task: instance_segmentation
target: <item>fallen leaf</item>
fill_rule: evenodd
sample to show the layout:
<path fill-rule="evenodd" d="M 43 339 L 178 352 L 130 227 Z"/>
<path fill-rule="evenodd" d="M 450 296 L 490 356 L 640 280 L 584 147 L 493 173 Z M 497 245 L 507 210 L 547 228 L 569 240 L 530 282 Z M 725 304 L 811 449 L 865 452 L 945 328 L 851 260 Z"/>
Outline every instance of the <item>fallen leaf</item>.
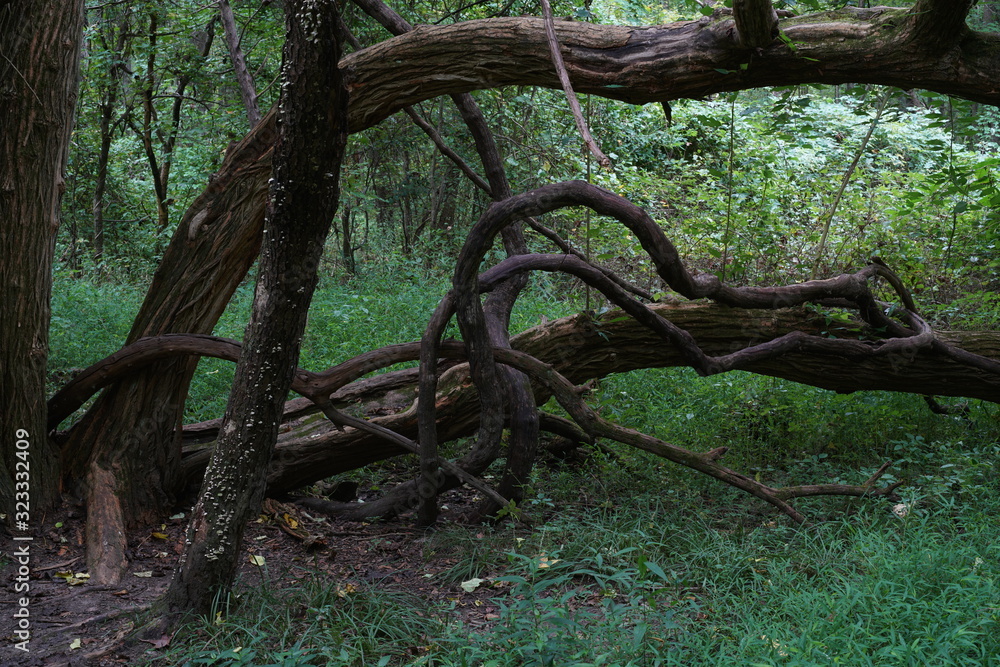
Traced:
<path fill-rule="evenodd" d="M 349 594 L 357 592 L 357 591 L 353 584 L 348 583 L 343 587 L 338 584 L 335 589 L 335 593 L 337 596 L 342 598 L 347 596 Z"/>
<path fill-rule="evenodd" d="M 538 568 L 543 569 L 547 568 L 559 562 L 559 559 L 551 559 L 545 555 L 542 555 L 539 559 L 538 564 Z"/>
<path fill-rule="evenodd" d="M 460 584 L 462 589 L 470 593 L 474 591 L 482 584 L 484 580 L 480 578 L 472 578 L 472 579 L 465 581 Z"/>
<path fill-rule="evenodd" d="M 82 640 L 78 638 L 73 640 L 69 646 L 70 650 L 73 650 L 81 648 L 82 644 Z"/>
<path fill-rule="evenodd" d="M 133 572 L 134 576 L 144 578 L 151 578 L 153 574 L 152 571 L 143 571 L 141 572 Z"/>
<path fill-rule="evenodd" d="M 249 559 L 250 563 L 254 565 L 259 567 L 263 567 L 266 563 L 266 558 L 262 556 L 254 554 L 250 554 Z"/>
<path fill-rule="evenodd" d="M 139 641 L 151 644 L 153 648 L 160 649 L 165 647 L 169 645 L 171 637 L 165 634 L 163 634 L 160 638 L 151 640 L 144 639 Z"/>
<path fill-rule="evenodd" d="M 68 585 L 79 585 L 85 583 L 89 579 L 90 575 L 86 573 L 74 573 L 71 571 L 65 571 L 63 572 L 58 572 L 53 575 L 55 577 L 64 579 Z"/>

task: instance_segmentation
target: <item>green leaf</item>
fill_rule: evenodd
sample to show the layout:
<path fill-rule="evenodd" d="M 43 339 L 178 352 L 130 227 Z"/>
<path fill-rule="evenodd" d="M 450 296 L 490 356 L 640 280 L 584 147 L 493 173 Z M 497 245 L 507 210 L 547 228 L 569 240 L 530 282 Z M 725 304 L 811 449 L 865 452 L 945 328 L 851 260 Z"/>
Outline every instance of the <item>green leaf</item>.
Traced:
<path fill-rule="evenodd" d="M 646 560 L 645 563 L 646 568 L 664 582 L 668 582 L 668 578 L 662 568 L 654 562 Z"/>

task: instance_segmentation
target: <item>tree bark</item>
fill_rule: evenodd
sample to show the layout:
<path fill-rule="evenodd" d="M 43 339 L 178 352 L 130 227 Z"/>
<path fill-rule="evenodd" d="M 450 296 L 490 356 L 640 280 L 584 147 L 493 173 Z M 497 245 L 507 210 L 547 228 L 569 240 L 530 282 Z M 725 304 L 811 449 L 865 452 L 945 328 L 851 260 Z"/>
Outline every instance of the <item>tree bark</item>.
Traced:
<path fill-rule="evenodd" d="M 210 180 L 209 189 L 195 200 L 166 250 L 126 343 L 173 330 L 209 333 L 259 252 L 275 127 L 271 124 L 268 132 L 256 132 L 232 149 L 222 169 Z M 177 488 L 180 451 L 179 426 L 188 384 L 196 362 L 184 359 L 173 359 L 151 366 L 144 375 L 130 378 L 103 394 L 73 430 L 62 450 L 69 469 L 82 470 L 93 465 L 116 470 L 116 492 L 121 499 L 128 525 L 155 520 L 170 506 Z"/>
<path fill-rule="evenodd" d="M 995 105 L 1000 104 L 1000 89 L 991 84 L 1000 68 L 1000 35 L 967 31 L 950 49 L 928 56 L 929 39 L 913 26 L 909 9 L 878 8 L 867 10 L 848 7 L 838 11 L 785 19 L 778 24 L 795 49 L 779 41 L 766 48 L 750 62 L 746 51 L 733 40 L 734 19 L 725 17 L 642 28 L 597 25 L 581 22 L 557 22 L 556 29 L 564 59 L 575 90 L 635 104 L 666 101 L 758 87 L 812 83 L 867 83 L 929 89 Z M 342 64 L 348 74 L 352 96 L 350 123 L 352 132 L 369 126 L 404 107 L 434 96 L 509 85 L 535 85 L 557 89 L 559 84 L 551 65 L 541 19 L 521 17 L 473 21 L 445 26 L 419 26 L 412 31 L 347 56 Z"/>
<path fill-rule="evenodd" d="M 965 397 L 1000 403 L 1000 376 L 966 366 L 931 349 L 922 349 L 910 355 L 869 359 L 849 364 L 840 356 L 799 352 L 749 365 L 746 370 L 843 393 L 878 390 Z M 656 333 L 617 310 L 596 318 L 581 314 L 547 322 L 512 337 L 512 347 L 535 357 L 579 385 L 611 374 L 646 368 L 685 367 L 689 363 L 679 349 L 665 343 Z M 268 479 L 272 493 L 288 492 L 330 476 L 405 452 L 390 443 L 351 429 L 342 432 L 330 423 L 310 417 L 320 410 L 306 398 L 287 402 L 284 420 Z M 417 358 L 419 346 L 413 343 L 374 351 L 319 374 L 300 369 L 292 385 L 301 395 L 330 395 L 334 406 L 410 437 L 416 433 L 416 368 L 359 380 L 362 375 L 381 367 Z M 704 303 L 665 303 L 652 306 L 654 311 L 690 333 L 707 355 L 725 355 L 796 331 L 812 336 L 833 335 L 842 340 L 878 338 L 858 320 L 840 323 L 832 330 L 822 314 L 802 307 L 773 310 L 743 309 Z M 82 405 L 94 392 L 168 355 L 195 354 L 237 361 L 240 343 L 214 337 L 177 334 L 141 340 L 87 369 L 50 401 L 50 412 L 63 417 Z M 470 434 L 478 424 L 475 390 L 470 385 L 467 366 L 462 364 L 444 372 L 436 402 L 443 441 Z M 937 331 L 937 339 L 974 354 L 1000 361 L 1000 333 L 989 331 Z M 210 451 L 195 444 L 217 439 L 222 420 L 185 427 L 185 439 L 192 443 L 183 462 L 187 477 L 196 479 L 206 465 Z M 461 345 L 442 348 L 441 356 L 462 357 Z M 542 403 L 549 395 L 536 385 L 532 395 Z"/>
<path fill-rule="evenodd" d="M 0 509 L 11 525 L 21 531 L 36 526 L 43 512 L 57 501 L 59 486 L 59 452 L 49 443 L 46 427 L 46 366 L 48 353 L 52 262 L 62 194 L 65 188 L 64 174 L 76 100 L 83 13 L 82 1 L 49 2 L 42 0 L 0 4 L 0 79 L 4 87 L 0 127 L 0 314 Z"/>
<path fill-rule="evenodd" d="M 282 86 L 274 167 L 260 268 L 253 309 L 219 439 L 189 524 L 187 546 L 170 587 L 160 604 L 171 615 L 186 611 L 207 615 L 217 595 L 227 593 L 236 570 L 245 523 L 258 508 L 264 492 L 266 465 L 271 456 L 281 418 L 284 401 L 293 380 L 309 306 L 318 279 L 317 268 L 338 202 L 340 168 L 347 136 L 346 119 L 347 98 L 339 69 L 328 66 L 339 61 L 338 16 L 333 0 L 287 0 L 286 5 L 286 43 L 283 51 Z"/>
<path fill-rule="evenodd" d="M 738 35 L 738 42 L 746 48 L 761 49 L 770 45 L 778 35 L 778 19 L 777 14 L 770 0 L 733 0 L 733 15 Z"/>

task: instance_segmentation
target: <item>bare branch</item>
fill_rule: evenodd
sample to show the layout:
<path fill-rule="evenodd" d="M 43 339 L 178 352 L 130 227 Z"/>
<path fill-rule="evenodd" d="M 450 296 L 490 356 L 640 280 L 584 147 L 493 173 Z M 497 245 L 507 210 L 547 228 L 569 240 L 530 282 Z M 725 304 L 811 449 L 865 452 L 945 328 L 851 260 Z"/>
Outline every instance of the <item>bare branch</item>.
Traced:
<path fill-rule="evenodd" d="M 492 192 L 488 183 L 472 169 L 465 160 L 446 144 L 438 131 L 411 107 L 405 107 L 403 110 L 421 130 L 425 132 L 441 153 L 450 159 L 475 185 L 486 193 L 492 196 Z"/>
<path fill-rule="evenodd" d="M 548 0 L 541 0 L 544 15 L 546 35 L 553 63 L 566 96 L 579 132 L 588 148 L 602 167 L 609 167 L 612 162 L 603 152 L 593 138 L 582 113 L 578 99 L 573 89 L 562 57 L 558 38 L 555 31 L 553 14 Z"/>
<path fill-rule="evenodd" d="M 251 129 L 260 122 L 261 116 L 257 99 L 257 94 L 252 74 L 247 68 L 233 14 L 232 7 L 227 0 L 218 0 L 224 32 L 231 60 Z"/>

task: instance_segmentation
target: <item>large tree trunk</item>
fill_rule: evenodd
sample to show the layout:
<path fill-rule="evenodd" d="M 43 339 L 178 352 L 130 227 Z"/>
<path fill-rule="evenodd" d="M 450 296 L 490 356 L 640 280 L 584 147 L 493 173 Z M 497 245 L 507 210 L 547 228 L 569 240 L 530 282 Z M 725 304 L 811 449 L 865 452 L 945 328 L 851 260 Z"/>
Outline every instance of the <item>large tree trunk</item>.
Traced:
<path fill-rule="evenodd" d="M 745 370 L 840 392 L 876 390 L 973 397 L 1000 403 L 1000 376 L 970 368 L 930 350 L 920 350 L 909 356 L 872 358 L 849 363 L 841 356 L 799 352 L 752 364 Z M 540 359 L 577 384 L 616 373 L 644 368 L 688 366 L 688 361 L 678 348 L 666 344 L 656 333 L 616 310 L 597 319 L 581 314 L 542 324 L 512 338 L 512 347 Z M 330 476 L 407 452 L 388 440 L 348 428 L 342 430 L 294 402 L 298 410 L 280 434 L 268 476 L 269 493 L 287 493 Z M 771 311 L 739 309 L 716 305 L 683 303 L 653 306 L 655 311 L 692 334 L 707 355 L 726 354 L 797 331 L 817 336 L 829 329 L 824 317 L 804 308 Z M 414 438 L 417 428 L 416 396 L 417 380 L 415 370 L 341 390 L 334 397 L 346 408 L 369 416 L 373 423 Z M 471 434 L 478 426 L 478 399 L 468 374 L 468 366 L 463 364 L 445 372 L 439 383 L 438 404 L 439 437 L 443 442 Z M 938 338 L 970 352 L 1000 361 L 1000 335 L 994 332 L 937 332 Z M 194 451 L 185 460 L 186 473 L 196 480 L 207 459 L 206 451 Z M 857 322 L 834 333 L 844 339 L 863 336 L 866 329 Z M 549 399 L 549 393 L 536 383 L 533 392 L 539 406 Z M 199 427 L 190 433 L 203 439 L 208 433 Z"/>
<path fill-rule="evenodd" d="M 975 398 L 1000 403 L 1000 376 L 969 367 L 927 348 L 910 354 L 848 362 L 842 357 L 801 352 L 749 365 L 746 370 L 843 393 L 865 390 L 881 390 Z M 535 357 L 578 384 L 617 373 L 646 368 L 684 367 L 689 363 L 678 348 L 667 344 L 649 328 L 615 310 L 595 319 L 585 313 L 547 322 L 512 337 L 512 347 Z M 283 425 L 267 479 L 271 493 L 290 492 L 321 479 L 407 452 L 390 441 L 351 428 L 340 429 L 317 415 L 319 408 L 306 397 L 287 402 Z M 330 395 L 333 406 L 409 437 L 416 435 L 417 368 L 357 379 L 374 368 L 417 358 L 419 346 L 414 343 L 375 351 L 318 374 L 300 370 L 291 386 L 300 394 Z M 796 331 L 813 336 L 834 335 L 844 340 L 874 335 L 859 321 L 842 322 L 832 332 L 825 317 L 811 309 L 752 310 L 709 304 L 684 302 L 653 305 L 652 310 L 690 333 L 708 355 L 728 354 Z M 237 361 L 240 343 L 212 337 L 177 334 L 142 340 L 83 371 L 74 381 L 50 400 L 49 410 L 55 420 L 68 415 L 102 387 L 114 383 L 163 358 L 184 354 L 195 354 Z M 437 402 L 442 441 L 471 434 L 478 426 L 477 398 L 464 363 L 447 370 L 440 379 Z M 185 426 L 185 475 L 192 484 L 199 480 L 212 452 L 207 444 L 218 438 L 222 419 Z M 1000 361 L 1000 333 L 980 331 L 937 331 L 937 339 L 977 355 Z M 548 392 L 535 383 L 533 394 L 539 404 L 548 399 Z M 462 346 L 451 346 L 441 354 L 461 358 Z"/>
<path fill-rule="evenodd" d="M 723 14 L 697 21 L 647 28 L 600 26 L 576 22 L 558 22 L 556 31 L 575 90 L 640 104 L 769 85 L 853 81 L 928 88 L 993 104 L 1000 103 L 1000 88 L 994 86 L 1000 66 L 998 36 L 971 32 L 959 21 L 969 3 L 921 2 L 920 10 L 880 8 L 871 10 L 851 9 L 779 21 L 779 28 L 796 44 L 793 50 L 780 40 L 751 52 L 733 39 L 734 21 Z M 129 339 L 170 332 L 209 333 L 259 248 L 264 193 L 270 173 L 270 147 L 274 137 L 273 110 L 229 156 L 206 190 L 189 208 L 171 242 Z M 349 123 L 351 131 L 363 130 L 403 107 L 431 97 L 502 85 L 558 86 L 540 18 L 513 18 L 423 27 L 341 59 L 350 92 Z M 115 471 L 113 487 L 89 492 L 91 504 L 119 497 L 124 519 L 143 520 L 162 514 L 179 485 L 179 444 L 175 432 L 191 372 L 190 362 L 163 363 L 102 396 L 73 434 L 64 451 L 74 470 L 97 468 Z M 929 17 L 942 15 L 945 34 L 928 37 Z M 96 528 L 90 545 L 118 539 Z"/>
<path fill-rule="evenodd" d="M 45 402 L 52 263 L 62 195 L 65 188 L 63 177 L 77 94 L 77 74 L 82 33 L 82 1 L 25 0 L 0 4 L 0 79 L 4 88 L 0 130 L 0 342 L 0 510 L 19 531 L 36 524 L 45 510 L 52 506 L 58 495 L 58 452 L 47 439 Z"/>
<path fill-rule="evenodd" d="M 339 70 L 328 65 L 339 61 L 338 17 L 333 0 L 287 0 L 286 5 L 286 41 L 283 52 L 282 87 L 274 168 L 260 269 L 253 308 L 219 439 L 188 528 L 187 546 L 162 603 L 165 612 L 208 614 L 217 595 L 227 595 L 238 562 L 244 527 L 259 505 L 265 489 L 265 475 L 280 423 L 284 401 L 293 380 L 310 303 L 318 278 L 318 265 L 338 202 L 340 169 L 347 137 L 346 117 L 347 97 Z"/>

